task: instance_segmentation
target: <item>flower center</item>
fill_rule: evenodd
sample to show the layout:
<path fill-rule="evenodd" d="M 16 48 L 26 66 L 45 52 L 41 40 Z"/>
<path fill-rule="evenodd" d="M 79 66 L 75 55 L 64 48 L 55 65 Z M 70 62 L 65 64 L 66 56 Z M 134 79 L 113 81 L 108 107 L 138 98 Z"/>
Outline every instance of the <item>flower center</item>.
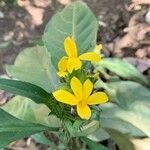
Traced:
<path fill-rule="evenodd" d="M 86 104 L 85 100 L 80 100 L 78 104 L 82 106 L 85 106 Z"/>

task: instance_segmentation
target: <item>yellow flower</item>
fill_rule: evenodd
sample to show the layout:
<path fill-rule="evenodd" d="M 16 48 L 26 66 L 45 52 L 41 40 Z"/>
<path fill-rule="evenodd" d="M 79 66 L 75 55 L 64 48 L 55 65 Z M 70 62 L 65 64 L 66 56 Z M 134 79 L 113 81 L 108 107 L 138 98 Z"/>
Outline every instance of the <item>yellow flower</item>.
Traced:
<path fill-rule="evenodd" d="M 88 79 L 82 84 L 79 79 L 78 79 L 75 77 L 73 77 L 70 82 L 71 88 L 73 92 L 73 94 L 65 90 L 58 90 L 54 92 L 53 91 L 53 95 L 57 101 L 73 106 L 77 105 L 77 112 L 79 116 L 83 119 L 84 119 L 88 120 L 91 116 L 91 111 L 89 106 L 87 105 L 94 105 L 104 103 L 108 101 L 108 96 L 103 92 L 96 92 L 92 94 L 91 95 L 93 88 L 93 83 Z"/>
<path fill-rule="evenodd" d="M 94 50 L 95 53 L 99 54 L 103 47 L 102 44 L 97 44 Z"/>
<path fill-rule="evenodd" d="M 64 48 L 66 52 L 67 56 L 63 56 L 60 60 L 58 64 L 58 68 L 59 70 L 58 75 L 61 76 L 65 76 L 67 74 L 67 70 L 70 74 L 73 70 L 77 70 L 80 69 L 82 65 L 81 60 L 93 61 L 94 62 L 99 62 L 101 58 L 100 57 L 99 55 L 93 52 L 88 52 L 83 54 L 79 56 L 78 57 L 78 52 L 76 44 L 73 38 L 69 37 L 67 37 L 64 41 Z"/>

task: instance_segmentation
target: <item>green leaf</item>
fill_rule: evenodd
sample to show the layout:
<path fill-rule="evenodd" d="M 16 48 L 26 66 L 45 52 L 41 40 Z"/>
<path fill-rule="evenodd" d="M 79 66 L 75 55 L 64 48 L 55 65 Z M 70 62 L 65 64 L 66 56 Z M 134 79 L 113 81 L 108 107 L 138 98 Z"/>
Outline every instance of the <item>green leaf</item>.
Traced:
<path fill-rule="evenodd" d="M 81 2 L 77 2 L 71 3 L 71 4 L 65 7 L 62 11 L 57 13 L 50 21 L 47 25 L 45 31 L 43 38 L 45 45 L 52 56 L 52 61 L 56 67 L 59 60 L 62 56 L 66 55 L 65 51 L 64 50 L 64 39 L 68 36 L 72 36 L 75 40 L 77 44 L 78 50 L 78 54 L 81 54 L 89 50 L 94 49 L 95 45 L 96 45 L 97 29 L 98 23 L 95 17 L 85 3 Z"/>
<path fill-rule="evenodd" d="M 31 42 L 35 45 L 44 46 L 43 40 L 40 38 L 38 38 L 34 40 Z"/>
<path fill-rule="evenodd" d="M 102 127 L 93 133 L 88 135 L 87 137 L 93 141 L 97 142 L 106 140 L 110 138 L 110 136 Z"/>
<path fill-rule="evenodd" d="M 31 100 L 27 98 L 19 96 L 16 96 L 13 98 L 7 103 L 2 107 L 2 109 L 19 119 L 28 121 L 34 123 L 36 123 L 51 127 L 60 127 L 61 125 L 61 124 L 60 120 L 53 115 L 49 115 L 50 111 L 48 107 L 43 104 L 37 104 Z"/>
<path fill-rule="evenodd" d="M 86 136 L 93 133 L 94 132 L 95 132 L 100 128 L 100 124 L 99 121 L 95 120 L 94 120 L 88 124 L 83 126 L 81 129 L 82 130 L 78 132 L 77 135 L 78 136 Z"/>
<path fill-rule="evenodd" d="M 83 125 L 83 120 L 76 120 L 73 124 L 69 121 L 65 121 L 65 126 L 69 132 L 70 136 L 73 137 L 77 137 L 86 136 L 92 133 L 97 131 L 100 127 L 100 125 L 99 121 L 95 120 L 92 121 L 85 125 Z"/>
<path fill-rule="evenodd" d="M 51 130 L 56 131 L 59 129 L 57 128 L 52 128 L 37 124 L 32 123 L 25 121 L 20 120 L 12 116 L 6 112 L 4 110 L 0 109 L 0 148 L 4 148 L 4 146 L 5 146 L 11 142 L 12 142 L 19 139 L 29 136 L 33 134 L 47 130 Z"/>
<path fill-rule="evenodd" d="M 125 121 L 124 119 L 120 119 L 116 116 L 113 114 L 111 117 L 111 112 L 115 111 L 116 113 L 120 113 L 118 109 L 116 110 L 115 108 L 111 107 L 110 108 L 107 104 L 107 109 L 108 108 L 112 110 L 110 111 L 108 109 L 106 110 L 105 111 L 102 107 L 103 111 L 103 116 L 101 116 L 101 120 L 100 121 L 101 125 L 101 129 L 100 129 L 93 133 L 89 135 L 88 134 L 88 138 L 89 138 L 94 141 L 99 142 L 97 141 L 102 141 L 110 138 L 110 136 L 106 130 L 105 129 L 107 128 L 114 129 L 124 134 L 129 134 L 127 135 L 138 137 L 142 137 L 147 136 L 142 130 L 132 124 L 132 122 Z M 108 114 L 110 116 L 104 116 L 106 112 L 107 111 L 108 110 Z"/>
<path fill-rule="evenodd" d="M 41 144 L 44 144 L 50 146 L 51 149 L 56 150 L 65 150 L 66 148 L 59 140 L 59 144 L 56 145 L 54 142 L 55 141 L 49 141 L 51 140 L 47 138 L 44 134 L 45 133 L 37 133 L 39 134 L 32 135 L 32 139 L 36 140 L 34 141 Z"/>
<path fill-rule="evenodd" d="M 33 139 L 38 143 L 47 145 L 56 150 L 58 150 L 57 146 L 52 142 L 49 140 L 47 140 L 49 139 L 45 137 L 44 133 L 37 133 L 39 134 L 32 135 L 32 139 Z"/>
<path fill-rule="evenodd" d="M 144 86 L 138 83 L 130 81 L 121 81 L 119 82 L 114 82 L 106 84 L 108 85 L 110 89 L 115 90 L 116 96 L 117 100 L 118 99 L 117 103 L 122 107 L 128 109 L 133 107 L 135 106 L 131 106 L 137 103 L 138 101 L 138 103 L 142 102 L 143 104 L 145 103 L 149 103 L 150 101 L 150 90 Z"/>
<path fill-rule="evenodd" d="M 108 128 L 117 130 L 123 133 L 128 133 L 129 135 L 136 136 L 150 136 L 150 125 L 149 127 L 150 121 L 149 117 L 150 115 L 150 110 L 149 112 L 150 104 L 150 90 L 143 86 L 138 83 L 133 82 L 129 81 L 121 81 L 123 82 L 119 82 L 111 83 L 109 84 L 109 88 L 114 89 L 116 92 L 116 96 L 117 102 L 112 103 L 108 103 L 101 106 L 102 112 L 103 110 L 101 117 L 101 124 L 103 128 Z"/>
<path fill-rule="evenodd" d="M 100 71 L 104 69 L 107 69 L 111 71 L 112 72 L 113 72 L 122 77 L 128 79 L 140 82 L 140 81 L 145 84 L 148 84 L 148 80 L 138 71 L 135 67 L 124 60 L 117 58 L 105 58 L 97 64 L 95 64 L 96 69 Z"/>
<path fill-rule="evenodd" d="M 106 130 L 111 136 L 111 137 L 119 147 L 121 150 L 134 150 L 134 146 L 132 142 L 131 142 L 129 137 L 128 136 L 117 131 L 112 129 L 106 129 Z"/>
<path fill-rule="evenodd" d="M 131 136 L 142 137 L 147 136 L 142 129 L 140 129 L 136 126 L 135 126 L 133 122 L 135 121 L 126 121 L 123 117 L 121 120 L 118 116 L 117 118 L 117 114 L 115 115 L 113 114 L 111 118 L 110 116 L 105 118 L 105 116 L 102 116 L 101 121 L 101 125 L 103 129 L 105 128 L 109 128 L 114 129 L 123 133 L 125 133 Z M 113 109 L 112 107 L 112 111 L 113 110 L 117 113 L 119 113 L 120 112 L 121 114 L 121 110 L 119 109 Z M 125 115 L 129 115 L 128 113 Z"/>
<path fill-rule="evenodd" d="M 119 132 L 124 133 L 130 135 L 128 136 L 143 137 L 150 136 L 150 125 L 149 127 L 150 122 L 149 118 L 150 114 L 149 107 L 150 109 L 150 103 L 149 105 L 150 99 L 150 90 L 147 88 L 138 83 L 130 81 L 122 81 L 118 82 L 112 82 L 104 85 L 98 84 L 96 84 L 96 88 L 100 88 L 103 87 L 109 94 L 111 90 L 112 91 L 114 92 L 113 96 L 110 94 L 109 100 L 112 101 L 111 99 L 114 99 L 115 96 L 115 101 L 104 104 L 100 106 L 102 110 L 100 123 L 102 128 L 102 130 L 98 130 L 97 132 L 87 136 L 91 139 L 96 141 L 100 141 L 109 138 L 109 136 L 106 130 L 104 129 L 113 129 Z M 104 135 L 105 136 L 100 136 L 100 133 Z"/>
<path fill-rule="evenodd" d="M 109 150 L 109 149 L 101 144 L 99 144 L 85 137 L 81 137 L 81 140 L 87 144 L 89 146 L 90 150 Z"/>
<path fill-rule="evenodd" d="M 0 89 L 2 90 L 6 90 L 4 91 L 12 93 L 18 95 L 19 95 L 30 98 L 31 99 L 35 102 L 38 103 L 42 103 L 47 105 L 48 106 L 49 106 L 51 97 L 50 94 L 45 91 L 41 88 L 35 85 L 25 82 L 15 80 L 5 79 L 0 78 Z"/>
<path fill-rule="evenodd" d="M 31 83 L 36 85 L 44 89 L 48 92 L 50 92 L 57 88 L 59 84 L 59 81 L 56 74 L 56 70 L 55 69 L 51 63 L 51 59 L 50 55 L 47 51 L 45 47 L 37 46 L 35 47 L 25 49 L 18 55 L 14 65 L 7 65 L 6 68 L 8 74 L 18 79 L 19 80 Z"/>

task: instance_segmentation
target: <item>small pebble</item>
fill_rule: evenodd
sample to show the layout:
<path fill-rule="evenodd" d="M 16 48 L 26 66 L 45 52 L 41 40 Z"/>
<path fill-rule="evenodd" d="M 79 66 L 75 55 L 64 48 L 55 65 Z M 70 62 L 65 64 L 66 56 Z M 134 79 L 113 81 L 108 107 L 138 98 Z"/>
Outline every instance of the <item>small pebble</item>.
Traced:
<path fill-rule="evenodd" d="M 0 18 L 4 18 L 4 13 L 0 11 Z"/>
<path fill-rule="evenodd" d="M 141 5 L 136 5 L 134 8 L 134 10 L 141 10 L 142 6 L 141 8 Z"/>
<path fill-rule="evenodd" d="M 146 13 L 145 18 L 145 23 L 146 21 L 149 25 L 150 23 L 150 10 Z"/>

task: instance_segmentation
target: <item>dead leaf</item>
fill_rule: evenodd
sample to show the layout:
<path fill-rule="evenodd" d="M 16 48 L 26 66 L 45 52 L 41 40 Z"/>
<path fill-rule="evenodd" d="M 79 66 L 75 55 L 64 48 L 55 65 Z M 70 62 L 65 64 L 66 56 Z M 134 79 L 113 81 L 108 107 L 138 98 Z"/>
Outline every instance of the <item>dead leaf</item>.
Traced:
<path fill-rule="evenodd" d="M 137 5 L 138 5 L 141 4 L 139 5 L 144 4 L 150 4 L 150 0 L 132 0 L 133 3 Z"/>
<path fill-rule="evenodd" d="M 148 53 L 150 50 L 150 46 L 145 46 L 147 47 L 140 48 L 136 51 L 135 55 L 139 58 L 143 58 L 143 59 L 147 57 L 148 57 Z"/>
<path fill-rule="evenodd" d="M 129 11 L 136 7 L 136 6 L 141 5 L 149 5 L 150 4 L 150 0 L 132 0 L 132 3 L 128 8 Z"/>
<path fill-rule="evenodd" d="M 122 49 L 126 48 L 130 48 L 134 49 L 140 46 L 141 45 L 148 44 L 149 42 L 149 38 L 148 40 L 147 35 L 150 31 L 150 25 L 144 22 L 142 22 L 142 21 L 144 17 L 145 11 L 141 11 L 143 12 L 140 12 L 132 16 L 129 22 L 128 28 L 127 26 L 124 30 L 124 31 L 126 34 L 122 37 L 117 37 L 114 42 L 113 50 L 117 55 L 117 53 L 121 53 Z"/>
<path fill-rule="evenodd" d="M 49 1 L 43 0 L 45 1 L 37 0 L 32 0 L 34 1 L 28 0 L 18 0 L 17 2 L 19 6 L 23 7 L 27 12 L 31 15 L 33 24 L 37 26 L 41 25 L 43 22 L 43 17 L 45 10 L 45 9 L 48 5 L 49 7 L 51 3 L 51 1 Z"/>

